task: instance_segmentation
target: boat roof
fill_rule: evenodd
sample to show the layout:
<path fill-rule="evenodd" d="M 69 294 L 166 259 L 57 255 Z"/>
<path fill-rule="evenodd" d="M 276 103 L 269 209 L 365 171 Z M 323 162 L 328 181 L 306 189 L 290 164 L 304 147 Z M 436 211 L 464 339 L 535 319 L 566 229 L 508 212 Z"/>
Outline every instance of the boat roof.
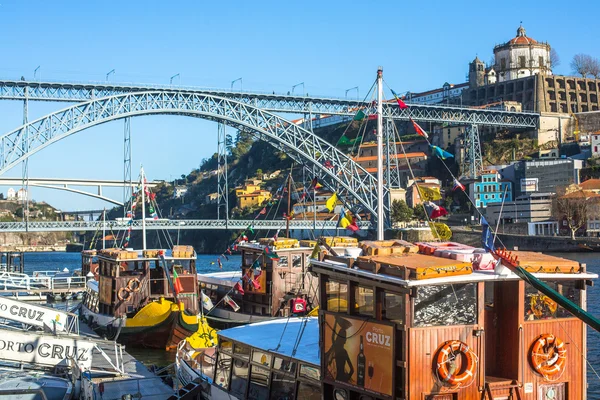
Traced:
<path fill-rule="evenodd" d="M 199 282 L 220 285 L 228 284 L 232 287 L 241 279 L 242 275 L 241 269 L 236 271 L 230 271 L 207 273 L 198 273 L 197 278 Z"/>
<path fill-rule="evenodd" d="M 290 317 L 255 323 L 219 331 L 218 335 L 276 355 L 281 355 L 320 367 L 319 334 L 318 317 Z"/>
<path fill-rule="evenodd" d="M 520 278 L 505 267 L 495 270 L 478 270 L 466 275 L 460 275 L 448 276 L 418 280 L 407 280 L 394 276 L 382 273 L 376 273 L 369 271 L 356 268 L 348 268 L 347 264 L 330 260 L 320 261 L 316 259 L 311 259 L 311 264 L 347 274 L 382 282 L 400 285 L 404 287 L 413 287 L 433 285 L 465 283 L 487 281 L 502 281 L 519 280 Z M 598 274 L 586 272 L 580 273 L 531 273 L 537 278 L 543 280 L 571 280 L 594 279 L 598 279 Z"/>

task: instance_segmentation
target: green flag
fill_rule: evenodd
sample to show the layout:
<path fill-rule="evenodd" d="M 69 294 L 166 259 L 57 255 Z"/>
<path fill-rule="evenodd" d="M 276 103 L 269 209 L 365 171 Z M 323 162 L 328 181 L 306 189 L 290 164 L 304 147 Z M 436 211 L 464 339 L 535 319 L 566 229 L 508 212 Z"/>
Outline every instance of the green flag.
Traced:
<path fill-rule="evenodd" d="M 254 234 L 254 231 L 252 226 L 250 225 L 245 229 L 252 234 Z"/>
<path fill-rule="evenodd" d="M 320 244 L 316 243 L 312 253 L 311 254 L 310 258 L 313 259 L 317 259 L 319 254 L 321 250 L 319 245 Z"/>
<path fill-rule="evenodd" d="M 366 116 L 362 109 L 360 110 L 359 110 L 353 118 L 353 121 L 363 121 Z"/>
<path fill-rule="evenodd" d="M 256 259 L 253 263 L 251 267 L 253 269 L 257 271 L 260 271 L 261 269 L 261 265 L 259 259 Z"/>
<path fill-rule="evenodd" d="M 265 256 L 272 260 L 279 260 L 279 258 L 278 254 L 274 251 L 272 251 L 268 246 L 264 248 L 263 253 Z"/>

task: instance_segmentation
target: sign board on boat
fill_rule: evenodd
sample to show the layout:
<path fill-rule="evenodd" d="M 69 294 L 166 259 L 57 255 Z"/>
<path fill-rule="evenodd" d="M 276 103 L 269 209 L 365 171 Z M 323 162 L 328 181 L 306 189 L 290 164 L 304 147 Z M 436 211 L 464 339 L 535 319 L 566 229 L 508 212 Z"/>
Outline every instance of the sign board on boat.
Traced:
<path fill-rule="evenodd" d="M 47 307 L 39 306 L 15 300 L 0 296 L 0 318 L 2 318 L 42 328 L 46 326 L 53 330 L 55 326 L 56 331 L 65 331 L 67 323 L 67 313 Z"/>
<path fill-rule="evenodd" d="M 338 314 L 325 313 L 324 336 L 323 334 L 325 354 L 322 360 L 324 376 L 324 380 L 335 383 L 339 382 L 354 386 L 361 390 L 391 397 L 393 396 L 393 389 L 395 364 L 394 357 L 395 330 L 392 324 L 370 322 L 365 319 L 353 318 Z"/>
<path fill-rule="evenodd" d="M 84 368 L 90 368 L 92 359 L 92 350 L 95 342 L 74 336 L 53 336 L 41 333 L 16 331 L 3 329 L 0 329 L 0 360 L 24 363 L 30 363 L 38 365 L 54 367 L 55 366 L 69 366 L 69 359 L 75 359 L 80 366 Z"/>
<path fill-rule="evenodd" d="M 520 181 L 521 192 L 526 193 L 533 192 L 537 192 L 538 190 L 538 178 L 522 178 Z"/>

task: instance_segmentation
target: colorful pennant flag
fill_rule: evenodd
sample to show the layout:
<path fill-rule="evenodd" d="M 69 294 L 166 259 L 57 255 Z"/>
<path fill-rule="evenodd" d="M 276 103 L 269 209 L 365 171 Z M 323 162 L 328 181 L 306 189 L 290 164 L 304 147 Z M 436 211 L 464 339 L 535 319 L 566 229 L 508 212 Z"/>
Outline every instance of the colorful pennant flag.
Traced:
<path fill-rule="evenodd" d="M 481 219 L 482 231 L 482 242 L 483 246 L 487 251 L 491 252 L 495 251 L 494 241 L 494 237 L 491 230 L 489 225 L 486 219 L 482 215 Z"/>
<path fill-rule="evenodd" d="M 221 269 L 223 268 L 222 263 L 220 258 L 217 258 L 217 263 L 220 269 Z"/>
<path fill-rule="evenodd" d="M 259 260 L 257 258 L 253 263 L 251 267 L 251 269 L 258 271 L 261 271 L 261 265 Z"/>
<path fill-rule="evenodd" d="M 316 177 L 312 179 L 311 185 L 311 189 L 315 190 L 318 189 L 322 188 L 323 186 L 319 183 L 317 178 Z"/>
<path fill-rule="evenodd" d="M 267 211 L 265 206 L 259 213 L 259 215 L 265 215 Z"/>
<path fill-rule="evenodd" d="M 354 144 L 356 141 L 356 139 L 350 139 L 344 135 L 338 140 L 337 145 L 349 146 Z"/>
<path fill-rule="evenodd" d="M 352 232 L 356 232 L 361 229 L 359 227 L 357 224 L 357 219 L 355 216 L 352 220 L 352 223 L 349 225 L 348 225 L 347 229 L 351 230 Z"/>
<path fill-rule="evenodd" d="M 324 162 L 324 166 L 329 169 L 335 168 L 334 167 L 334 166 L 332 162 L 333 161 L 327 160 Z"/>
<path fill-rule="evenodd" d="M 318 243 L 316 243 L 310 256 L 311 259 L 317 259 L 319 254 L 321 250 L 321 249 Z"/>
<path fill-rule="evenodd" d="M 377 120 L 378 116 L 377 114 L 372 114 L 368 116 L 368 120 L 370 121 L 375 120 Z"/>
<path fill-rule="evenodd" d="M 435 219 L 444 216 L 448 214 L 447 210 L 443 207 L 437 205 L 430 201 L 428 201 L 423 203 L 423 204 L 428 215 L 430 219 Z"/>
<path fill-rule="evenodd" d="M 421 128 L 419 124 L 418 124 L 411 118 L 409 118 L 411 122 L 412 123 L 416 133 L 421 136 L 426 137 L 424 138 L 428 139 L 428 135 L 426 131 L 422 128 Z"/>
<path fill-rule="evenodd" d="M 443 160 L 445 160 L 448 158 L 455 157 L 450 153 L 444 150 L 437 146 L 431 145 L 430 146 L 433 154 L 439 158 Z"/>
<path fill-rule="evenodd" d="M 228 305 L 235 311 L 237 312 L 240 308 L 237 304 L 237 303 L 227 295 L 225 295 L 223 299 L 224 302 Z"/>
<path fill-rule="evenodd" d="M 279 260 L 279 257 L 277 253 L 273 251 L 267 246 L 268 247 L 265 247 L 263 251 L 263 255 L 272 260 Z"/>
<path fill-rule="evenodd" d="M 402 100 L 400 98 L 394 91 L 390 89 L 393 95 L 397 102 L 399 107 L 401 110 L 409 108 L 408 107 L 408 105 Z"/>
<path fill-rule="evenodd" d="M 234 288 L 233 289 L 240 293 L 242 295 L 244 295 L 245 292 L 240 282 L 237 282 L 234 286 Z"/>
<path fill-rule="evenodd" d="M 353 121 L 360 121 L 364 120 L 365 116 L 366 116 L 362 109 L 358 111 L 353 118 Z"/>
<path fill-rule="evenodd" d="M 183 292 L 183 287 L 180 280 L 179 281 L 179 277 L 175 268 L 173 270 L 173 284 L 175 295 L 177 295 L 182 292 Z"/>
<path fill-rule="evenodd" d="M 252 234 L 254 234 L 254 231 L 252 225 L 250 225 L 245 229 L 248 231 Z"/>
<path fill-rule="evenodd" d="M 257 279 L 258 278 L 253 278 L 255 279 L 251 279 L 250 282 L 255 290 L 260 290 L 261 288 L 261 286 Z"/>
<path fill-rule="evenodd" d="M 434 201 L 439 200 L 443 197 L 441 197 L 440 189 L 438 188 L 432 188 L 424 186 L 417 186 L 418 191 L 421 201 Z"/>
<path fill-rule="evenodd" d="M 338 194 L 334 193 L 333 194 L 326 202 L 326 207 L 329 212 L 333 212 L 334 209 L 337 202 L 337 195 Z"/>
<path fill-rule="evenodd" d="M 340 212 L 340 215 L 338 223 L 339 226 L 345 229 L 349 227 L 352 223 L 352 217 L 350 213 L 351 212 L 346 212 L 343 207 Z"/>
<path fill-rule="evenodd" d="M 201 300 L 203 308 L 207 310 L 208 311 L 212 310 L 213 307 L 214 309 L 214 305 L 210 297 L 206 295 L 205 295 L 203 291 L 201 291 Z"/>
<path fill-rule="evenodd" d="M 454 191 L 458 189 L 459 189 L 464 192 L 466 188 L 465 187 L 458 179 L 454 178 L 453 188 L 452 190 Z"/>

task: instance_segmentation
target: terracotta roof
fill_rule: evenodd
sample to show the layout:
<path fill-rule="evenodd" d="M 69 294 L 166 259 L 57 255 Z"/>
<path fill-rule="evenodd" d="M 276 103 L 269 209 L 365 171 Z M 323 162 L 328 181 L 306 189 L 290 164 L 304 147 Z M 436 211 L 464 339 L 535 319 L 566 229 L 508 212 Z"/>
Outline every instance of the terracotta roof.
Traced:
<path fill-rule="evenodd" d="M 561 197 L 561 198 L 572 199 L 587 199 L 585 200 L 592 198 L 600 198 L 600 195 L 590 191 L 586 191 L 580 190 L 582 191 L 575 191 L 567 194 Z"/>
<path fill-rule="evenodd" d="M 539 43 L 535 40 L 526 36 L 520 36 L 514 38 L 509 41 L 509 44 L 536 44 Z"/>
<path fill-rule="evenodd" d="M 583 182 L 579 185 L 582 189 L 587 190 L 600 190 L 600 179 L 590 179 L 588 180 Z"/>

